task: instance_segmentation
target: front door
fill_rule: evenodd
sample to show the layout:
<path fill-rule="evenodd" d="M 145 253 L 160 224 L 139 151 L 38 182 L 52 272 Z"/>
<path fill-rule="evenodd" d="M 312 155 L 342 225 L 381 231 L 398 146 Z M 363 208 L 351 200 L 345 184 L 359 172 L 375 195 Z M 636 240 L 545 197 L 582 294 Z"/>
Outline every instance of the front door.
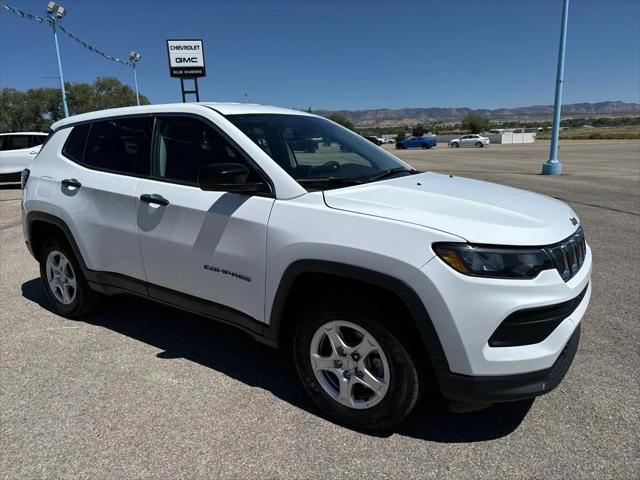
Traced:
<path fill-rule="evenodd" d="M 202 191 L 197 185 L 198 174 L 202 168 L 213 163 L 243 163 L 252 170 L 250 162 L 215 128 L 205 121 L 194 117 L 157 116 L 154 132 L 151 178 L 139 180 L 136 190 L 138 200 L 136 216 L 144 265 L 152 296 L 167 296 L 177 292 L 231 308 L 260 321 L 264 319 L 264 292 L 267 225 L 274 199 L 267 196 L 253 196 L 223 192 Z M 253 169 L 251 175 L 260 180 L 259 174 Z"/>

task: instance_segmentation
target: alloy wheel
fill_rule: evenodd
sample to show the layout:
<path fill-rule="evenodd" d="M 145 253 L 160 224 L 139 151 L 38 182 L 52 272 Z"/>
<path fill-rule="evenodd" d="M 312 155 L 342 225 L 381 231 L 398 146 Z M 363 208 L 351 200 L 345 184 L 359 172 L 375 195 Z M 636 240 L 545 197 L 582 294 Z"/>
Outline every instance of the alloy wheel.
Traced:
<path fill-rule="evenodd" d="M 73 303 L 76 297 L 77 289 L 77 280 L 72 265 L 66 256 L 58 250 L 52 250 L 47 257 L 46 262 L 46 273 L 48 285 L 56 300 L 65 305 L 69 305 Z"/>
<path fill-rule="evenodd" d="M 363 328 L 351 322 L 340 320 L 336 320 L 324 324 L 313 335 L 310 346 L 310 359 L 312 369 L 319 384 L 326 393 L 341 405 L 355 409 L 364 409 L 373 407 L 383 400 L 389 388 L 390 374 L 389 361 L 375 337 Z"/>

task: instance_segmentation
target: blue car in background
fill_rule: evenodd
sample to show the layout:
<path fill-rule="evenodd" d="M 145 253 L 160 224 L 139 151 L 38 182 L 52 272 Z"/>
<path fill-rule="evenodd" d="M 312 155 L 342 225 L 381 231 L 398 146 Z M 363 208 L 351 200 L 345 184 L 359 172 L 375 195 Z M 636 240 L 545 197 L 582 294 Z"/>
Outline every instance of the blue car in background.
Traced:
<path fill-rule="evenodd" d="M 418 148 L 429 149 L 434 147 L 437 145 L 437 141 L 435 138 L 427 136 L 417 137 L 412 136 L 405 139 L 396 141 L 396 149 Z"/>

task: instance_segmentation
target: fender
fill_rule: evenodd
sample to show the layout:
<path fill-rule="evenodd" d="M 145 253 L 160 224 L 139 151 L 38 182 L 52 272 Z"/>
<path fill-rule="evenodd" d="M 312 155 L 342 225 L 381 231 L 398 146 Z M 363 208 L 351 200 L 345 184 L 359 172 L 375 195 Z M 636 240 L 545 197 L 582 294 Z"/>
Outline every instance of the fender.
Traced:
<path fill-rule="evenodd" d="M 414 290 L 402 281 L 396 278 L 379 272 L 356 266 L 329 261 L 315 260 L 298 260 L 291 264 L 284 273 L 277 290 L 271 312 L 269 325 L 265 330 L 265 335 L 274 343 L 278 343 L 284 318 L 284 312 L 289 294 L 297 278 L 304 273 L 319 273 L 330 274 L 356 280 L 383 288 L 396 294 L 404 303 L 410 313 L 412 319 L 420 334 L 437 376 L 440 377 L 440 372 L 450 372 L 445 354 L 432 322 L 424 305 Z"/>

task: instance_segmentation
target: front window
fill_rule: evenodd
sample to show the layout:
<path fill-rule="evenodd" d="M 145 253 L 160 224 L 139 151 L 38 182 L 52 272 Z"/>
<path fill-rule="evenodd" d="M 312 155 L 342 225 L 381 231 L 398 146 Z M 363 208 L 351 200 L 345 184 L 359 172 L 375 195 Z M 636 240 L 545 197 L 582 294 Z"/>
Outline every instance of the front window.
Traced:
<path fill-rule="evenodd" d="M 226 116 L 229 120 L 241 130 L 297 181 L 308 189 L 323 189 L 368 182 L 396 175 L 407 175 L 416 171 L 364 138 L 354 133 L 350 132 L 323 118 L 299 115 L 279 114 L 242 114 Z"/>

